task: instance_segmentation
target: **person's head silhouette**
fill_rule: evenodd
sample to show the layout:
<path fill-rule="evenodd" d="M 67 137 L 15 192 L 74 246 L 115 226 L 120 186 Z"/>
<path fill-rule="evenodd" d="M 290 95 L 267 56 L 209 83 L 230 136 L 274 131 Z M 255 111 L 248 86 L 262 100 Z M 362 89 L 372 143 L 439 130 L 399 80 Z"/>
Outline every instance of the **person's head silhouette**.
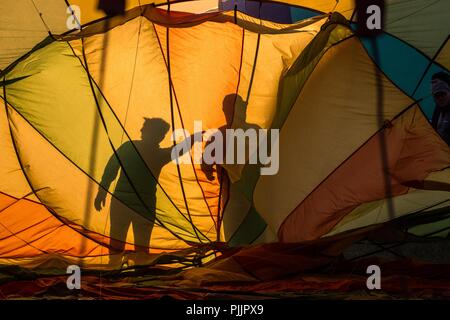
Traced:
<path fill-rule="evenodd" d="M 159 144 L 163 140 L 170 128 L 170 126 L 167 122 L 160 118 L 144 118 L 144 123 L 141 130 L 141 139 L 146 142 L 154 144 Z"/>
<path fill-rule="evenodd" d="M 229 94 L 224 97 L 223 102 L 222 110 L 223 110 L 226 120 L 226 123 L 229 127 L 232 124 L 234 116 L 235 113 L 239 113 L 237 118 L 241 118 L 243 115 L 245 120 L 245 116 L 247 104 L 242 98 L 240 95 L 236 94 Z"/>

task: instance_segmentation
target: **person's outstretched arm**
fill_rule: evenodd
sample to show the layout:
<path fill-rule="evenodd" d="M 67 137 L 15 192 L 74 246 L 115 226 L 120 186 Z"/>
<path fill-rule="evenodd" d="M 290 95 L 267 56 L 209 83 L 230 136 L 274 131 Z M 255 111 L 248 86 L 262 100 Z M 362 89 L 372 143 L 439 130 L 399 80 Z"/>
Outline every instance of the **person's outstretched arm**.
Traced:
<path fill-rule="evenodd" d="M 182 141 L 173 146 L 169 148 L 166 148 L 165 151 L 164 163 L 168 163 L 172 160 L 176 160 L 182 156 L 186 153 L 190 151 L 193 146 L 195 142 L 201 142 L 202 140 L 202 136 L 203 132 L 198 132 L 191 135 Z"/>

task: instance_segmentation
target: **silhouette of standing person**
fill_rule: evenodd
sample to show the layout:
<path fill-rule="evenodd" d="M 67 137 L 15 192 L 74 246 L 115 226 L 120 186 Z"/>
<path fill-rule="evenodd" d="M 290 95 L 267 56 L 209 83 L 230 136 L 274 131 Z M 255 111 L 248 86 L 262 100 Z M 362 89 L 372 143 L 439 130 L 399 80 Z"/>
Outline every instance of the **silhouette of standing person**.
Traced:
<path fill-rule="evenodd" d="M 145 118 L 141 133 L 141 140 L 128 141 L 121 145 L 110 158 L 104 170 L 101 182 L 94 204 L 98 212 L 105 204 L 107 191 L 114 180 L 119 175 L 113 194 L 110 207 L 110 244 L 109 253 L 110 257 L 109 264 L 114 265 L 121 264 L 123 257 L 128 230 L 131 224 L 133 229 L 136 258 L 136 262 L 144 259 L 149 252 L 151 234 L 156 216 L 156 200 L 157 182 L 163 166 L 170 162 L 173 148 L 178 148 L 182 150 L 190 150 L 182 147 L 186 144 L 191 147 L 195 140 L 193 135 L 176 145 L 168 148 L 161 148 L 159 145 L 166 135 L 170 128 L 170 124 L 159 118 Z M 123 204 L 136 211 L 132 214 L 123 211 Z"/>
<path fill-rule="evenodd" d="M 226 136 L 226 129 L 230 129 L 232 125 L 234 114 L 234 108 L 236 96 L 235 94 L 230 94 L 224 97 L 222 111 L 223 110 L 225 117 L 225 124 L 217 129 L 221 134 L 224 139 Z M 209 164 L 203 159 L 201 165 L 201 169 L 205 174 L 208 180 L 214 180 L 214 170 L 217 174 L 217 176 L 220 183 L 227 181 L 226 173 L 223 169 L 218 167 L 218 163 L 213 163 Z M 224 151 L 223 158 L 225 158 L 226 142 L 223 138 L 223 149 Z M 210 137 L 206 143 L 205 148 L 213 142 L 212 137 Z M 215 157 L 218 156 L 213 152 L 212 156 Z M 223 164 L 223 159 L 221 159 Z"/>
<path fill-rule="evenodd" d="M 225 118 L 225 124 L 216 130 L 220 133 L 223 139 L 222 142 L 223 143 L 222 148 L 223 152 L 221 156 L 213 151 L 214 163 L 206 163 L 204 155 L 201 164 L 201 168 L 208 180 L 213 181 L 216 175 L 219 185 L 219 205 L 217 214 L 219 219 L 216 223 L 216 231 L 219 235 L 223 218 L 223 213 L 231 191 L 230 187 L 233 181 L 239 179 L 236 175 L 234 180 L 232 178 L 231 172 L 227 171 L 224 167 L 229 165 L 233 165 L 237 163 L 226 163 L 227 155 L 227 151 L 237 154 L 236 150 L 229 150 L 230 147 L 235 148 L 234 143 L 232 147 L 231 142 L 227 140 L 226 129 L 239 128 L 245 130 L 250 129 L 257 130 L 261 128 L 258 125 L 252 124 L 246 122 L 247 114 L 247 102 L 245 102 L 239 94 L 229 94 L 224 97 L 222 104 L 222 108 Z M 215 139 L 213 134 L 207 141 L 205 145 L 205 150 Z M 255 150 L 243 150 L 246 152 L 250 152 Z"/>
<path fill-rule="evenodd" d="M 234 118 L 234 127 L 242 129 L 245 131 L 249 129 L 256 130 L 262 129 L 257 125 L 246 122 L 247 112 L 247 102 L 245 102 L 239 94 L 228 94 L 223 98 L 222 110 L 224 113 L 226 123 L 217 129 L 221 134 L 223 138 L 223 152 L 222 159 L 218 159 L 219 156 L 213 153 L 216 163 L 210 164 L 203 160 L 201 166 L 202 170 L 210 181 L 214 180 L 214 171 L 216 171 L 219 182 L 227 184 L 229 180 L 225 171 L 220 164 L 226 164 L 226 158 L 227 150 L 231 141 L 227 141 L 226 129 L 232 129 Z M 205 148 L 212 143 L 212 137 L 206 142 Z M 251 152 L 253 150 L 244 150 L 247 152 Z M 233 155 L 237 155 L 235 151 Z M 229 164 L 235 164 L 234 162 Z"/>

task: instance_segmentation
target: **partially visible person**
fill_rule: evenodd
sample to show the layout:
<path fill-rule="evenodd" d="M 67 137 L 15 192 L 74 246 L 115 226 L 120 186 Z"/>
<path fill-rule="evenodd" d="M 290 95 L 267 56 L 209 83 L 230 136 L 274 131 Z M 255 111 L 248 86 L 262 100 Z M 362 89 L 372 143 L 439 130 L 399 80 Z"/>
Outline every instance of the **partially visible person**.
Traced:
<path fill-rule="evenodd" d="M 433 114 L 432 121 L 432 125 L 440 135 L 446 143 L 450 146 L 450 75 L 445 72 L 438 72 L 432 76 L 432 92 L 436 107 Z"/>

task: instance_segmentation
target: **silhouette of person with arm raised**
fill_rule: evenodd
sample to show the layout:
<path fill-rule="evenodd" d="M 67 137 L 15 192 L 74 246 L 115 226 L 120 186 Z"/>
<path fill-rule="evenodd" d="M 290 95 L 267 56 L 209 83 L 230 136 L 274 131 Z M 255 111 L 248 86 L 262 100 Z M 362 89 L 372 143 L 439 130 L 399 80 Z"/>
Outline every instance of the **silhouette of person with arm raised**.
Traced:
<path fill-rule="evenodd" d="M 134 238 L 134 247 L 136 254 L 136 263 L 146 258 L 149 252 L 150 239 L 156 216 L 156 200 L 157 182 L 163 166 L 171 161 L 172 150 L 189 150 L 195 141 L 193 135 L 176 145 L 168 148 L 161 148 L 159 144 L 165 137 L 170 128 L 170 124 L 159 118 L 145 118 L 141 133 L 141 140 L 128 141 L 121 145 L 110 158 L 104 170 L 101 182 L 94 204 L 95 208 L 100 211 L 105 204 L 107 192 L 112 182 L 119 176 L 113 194 L 110 207 L 110 245 L 109 252 L 110 258 L 109 263 L 116 266 L 122 264 L 128 230 L 132 224 Z M 133 214 L 124 210 L 124 205 L 134 210 Z M 180 151 L 177 156 L 181 156 Z"/>

